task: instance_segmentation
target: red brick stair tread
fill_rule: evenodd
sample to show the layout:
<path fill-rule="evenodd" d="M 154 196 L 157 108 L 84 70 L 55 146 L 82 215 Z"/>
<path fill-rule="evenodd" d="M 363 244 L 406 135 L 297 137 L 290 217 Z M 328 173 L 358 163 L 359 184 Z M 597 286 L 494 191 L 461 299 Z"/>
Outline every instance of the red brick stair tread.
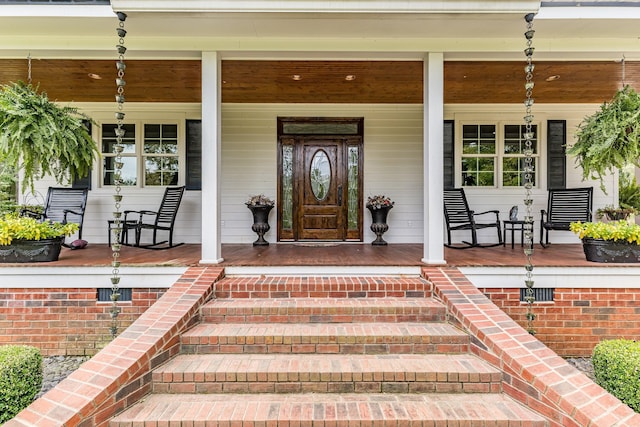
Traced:
<path fill-rule="evenodd" d="M 246 337 L 290 337 L 315 341 L 339 339 L 348 337 L 354 338 L 355 342 L 371 343 L 371 337 L 400 337 L 404 338 L 401 342 L 424 342 L 434 337 L 469 338 L 464 332 L 446 323 L 370 323 L 296 324 L 264 324 L 260 323 L 252 324 L 234 324 L 230 323 L 222 324 L 202 323 L 195 326 L 183 334 L 183 338 L 197 337 L 208 337 L 224 339 L 228 342 L 246 341 Z"/>
<path fill-rule="evenodd" d="M 443 425 L 447 422 L 457 426 L 470 423 L 474 426 L 541 427 L 549 425 L 543 418 L 503 394 L 330 394 L 310 393 L 306 394 L 188 394 L 180 395 L 152 394 L 110 421 L 110 427 L 129 427 L 147 425 L 216 425 L 217 421 L 225 425 L 266 425 L 318 425 L 336 425 L 340 423 L 351 426 L 396 426 L 400 425 L 415 426 Z"/>
<path fill-rule="evenodd" d="M 251 298 L 241 298 L 239 299 L 215 299 L 206 304 L 202 310 L 204 321 L 213 321 L 254 322 L 258 321 L 271 322 L 332 322 L 373 321 L 425 321 L 444 320 L 445 308 L 443 304 L 431 298 Z"/>
<path fill-rule="evenodd" d="M 353 380 L 354 373 L 379 378 L 383 376 L 388 380 L 406 380 L 408 371 L 413 380 L 427 373 L 445 373 L 456 374 L 456 381 L 481 382 L 500 381 L 502 377 L 501 371 L 471 354 L 432 354 L 352 355 L 348 357 L 341 355 L 275 354 L 208 354 L 206 355 L 180 355 L 154 370 L 153 381 L 173 382 L 192 381 L 200 382 L 208 379 L 218 381 L 230 380 L 238 382 L 245 381 L 290 381 L 294 378 L 298 379 L 311 377 L 318 381 L 328 373 L 332 380 Z M 459 374 L 464 374 L 462 380 Z"/>

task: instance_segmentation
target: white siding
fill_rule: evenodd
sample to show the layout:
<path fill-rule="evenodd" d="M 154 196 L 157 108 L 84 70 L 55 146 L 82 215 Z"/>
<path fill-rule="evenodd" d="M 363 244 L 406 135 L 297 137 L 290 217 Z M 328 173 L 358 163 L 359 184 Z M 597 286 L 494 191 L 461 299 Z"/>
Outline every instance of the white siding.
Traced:
<path fill-rule="evenodd" d="M 364 117 L 364 195 L 385 194 L 395 201 L 396 205 L 389 215 L 390 230 L 385 235 L 385 240 L 391 243 L 422 242 L 422 106 L 392 105 L 256 104 L 248 105 L 223 105 L 223 145 L 222 238 L 225 243 L 250 243 L 257 238 L 251 230 L 251 213 L 243 204 L 250 195 L 262 193 L 273 198 L 277 197 L 277 135 L 276 124 L 278 116 L 291 116 Z M 372 241 L 376 236 L 368 229 L 371 221 L 369 213 L 364 211 L 364 241 Z M 276 239 L 276 211 L 272 210 L 270 218 L 272 228 L 264 237 L 273 243 Z"/>
<path fill-rule="evenodd" d="M 273 198 L 277 198 L 277 139 L 276 124 L 278 116 L 364 117 L 364 195 L 385 194 L 396 202 L 389 216 L 389 231 L 383 236 L 389 243 L 421 243 L 423 236 L 422 210 L 423 206 L 422 122 L 423 110 L 422 105 L 370 105 L 284 104 L 224 104 L 222 112 L 222 243 L 251 243 L 257 238 L 251 230 L 252 216 L 244 204 L 250 195 L 262 193 Z M 533 191 L 534 202 L 535 238 L 537 242 L 540 210 L 546 208 L 546 173 L 544 155 L 546 148 L 545 119 L 567 120 L 568 143 L 572 144 L 576 128 L 584 116 L 596 110 L 598 106 L 584 105 L 535 105 L 534 118 L 541 123 L 542 139 L 541 143 L 542 163 L 540 186 Z M 105 243 L 107 239 L 107 222 L 113 215 L 113 189 L 99 187 L 96 167 L 93 188 L 89 195 L 83 237 L 91 243 Z M 176 242 L 200 243 L 201 217 L 207 218 L 207 209 L 214 201 L 201 202 L 201 191 L 186 191 L 178 214 L 175 238 Z M 467 189 L 469 203 L 475 211 L 499 209 L 504 220 L 511 206 L 518 205 L 521 219 L 524 214 L 524 191 L 519 189 Z M 517 105 L 452 105 L 445 108 L 445 119 L 491 118 L 495 120 L 521 119 L 525 107 Z M 123 189 L 122 210 L 157 209 L 163 194 L 163 188 Z M 600 191 L 598 182 L 583 183 L 573 159 L 567 159 L 568 187 L 593 186 L 595 190 L 594 209 L 616 202 L 615 177 L 607 177 L 608 196 Z M 134 116 L 199 118 L 199 109 L 192 105 L 182 107 L 148 105 L 128 106 L 135 111 Z M 83 108 L 93 117 L 111 116 L 110 105 L 96 104 Z M 577 237 L 568 232 L 552 232 L 552 241 L 559 243 L 578 242 Z M 371 219 L 368 211 L 363 208 L 364 242 L 370 242 L 376 237 L 369 229 Z M 276 209 L 270 215 L 271 230 L 266 235 L 267 241 L 276 242 Z M 45 196 L 47 187 L 55 184 L 51 179 L 38 182 L 36 190 Z M 484 230 L 481 236 L 488 241 L 495 239 L 493 230 Z M 455 242 L 467 237 L 459 233 L 454 235 Z"/>

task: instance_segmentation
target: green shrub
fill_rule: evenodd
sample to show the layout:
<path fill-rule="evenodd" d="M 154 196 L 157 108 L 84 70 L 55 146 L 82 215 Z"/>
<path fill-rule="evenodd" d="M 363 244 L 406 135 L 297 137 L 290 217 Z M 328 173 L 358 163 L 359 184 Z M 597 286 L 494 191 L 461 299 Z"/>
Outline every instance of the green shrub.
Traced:
<path fill-rule="evenodd" d="M 41 389 L 43 380 L 42 357 L 39 349 L 29 346 L 9 345 L 0 347 L 0 425 L 12 418 L 19 412 L 30 404 Z"/>
<path fill-rule="evenodd" d="M 620 339 L 618 340 L 609 340 L 600 342 L 594 349 L 592 361 L 594 366 L 596 381 L 602 387 L 626 404 L 635 411 L 640 413 L 640 342 Z"/>

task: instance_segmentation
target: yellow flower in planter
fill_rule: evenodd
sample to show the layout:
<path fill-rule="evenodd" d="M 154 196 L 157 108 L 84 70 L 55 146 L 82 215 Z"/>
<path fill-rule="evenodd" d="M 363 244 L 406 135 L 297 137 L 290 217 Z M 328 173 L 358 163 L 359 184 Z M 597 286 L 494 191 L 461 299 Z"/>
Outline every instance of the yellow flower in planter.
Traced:
<path fill-rule="evenodd" d="M 4 218 L 0 219 L 0 246 L 10 245 L 13 240 L 39 240 L 56 238 L 71 235 L 78 231 L 79 226 L 75 223 L 70 223 L 64 224 L 57 222 L 41 222 L 34 218 L 28 217 L 20 217 L 14 214 L 7 214 Z"/>
<path fill-rule="evenodd" d="M 612 222 L 574 222 L 570 224 L 570 230 L 579 236 L 580 239 L 590 238 L 593 239 L 599 239 L 607 241 L 624 241 L 631 243 L 640 244 L 640 225 L 630 223 L 624 220 Z"/>

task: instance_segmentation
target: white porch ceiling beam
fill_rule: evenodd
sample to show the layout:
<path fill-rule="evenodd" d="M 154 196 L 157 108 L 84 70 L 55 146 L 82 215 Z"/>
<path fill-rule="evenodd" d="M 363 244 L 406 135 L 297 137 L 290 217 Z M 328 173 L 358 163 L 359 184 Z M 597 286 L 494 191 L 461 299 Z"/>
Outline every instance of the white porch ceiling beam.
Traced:
<path fill-rule="evenodd" d="M 449 13 L 453 12 L 470 13 L 498 12 L 503 13 L 521 13 L 537 11 L 540 6 L 540 1 L 527 0 L 515 1 L 506 0 L 478 1 L 451 0 L 447 1 L 435 0 L 337 0 L 330 1 L 308 0 L 291 0 L 285 1 L 261 0 L 111 0 L 112 8 L 119 11 L 134 11 L 173 12 L 178 11 L 201 12 L 330 12 L 404 13 L 408 12 L 419 13 Z"/>

